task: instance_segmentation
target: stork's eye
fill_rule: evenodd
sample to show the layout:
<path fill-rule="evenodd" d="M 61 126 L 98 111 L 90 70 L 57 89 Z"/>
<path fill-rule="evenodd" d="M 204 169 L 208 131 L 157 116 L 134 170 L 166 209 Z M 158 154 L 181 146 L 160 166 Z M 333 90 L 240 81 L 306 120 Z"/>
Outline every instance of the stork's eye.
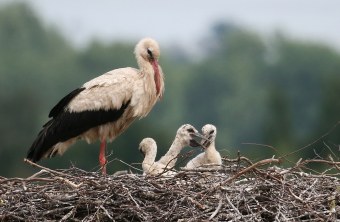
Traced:
<path fill-rule="evenodd" d="M 189 132 L 192 133 L 196 132 L 193 130 L 195 129 L 190 128 L 186 130 Z"/>
<path fill-rule="evenodd" d="M 212 129 L 209 133 L 210 136 L 212 134 L 216 131 L 213 130 Z"/>
<path fill-rule="evenodd" d="M 149 48 L 148 47 L 147 52 L 151 59 L 152 57 L 153 59 L 153 54 L 151 49 Z"/>

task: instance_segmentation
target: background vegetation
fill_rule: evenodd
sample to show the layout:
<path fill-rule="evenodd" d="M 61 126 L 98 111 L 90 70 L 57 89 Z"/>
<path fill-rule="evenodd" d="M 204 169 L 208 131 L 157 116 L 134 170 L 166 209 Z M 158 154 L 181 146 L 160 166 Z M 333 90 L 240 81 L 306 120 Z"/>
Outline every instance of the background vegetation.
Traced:
<path fill-rule="evenodd" d="M 108 146 L 111 154 L 110 159 L 118 158 L 130 164 L 141 162 L 142 158 L 137 149 L 142 137 L 152 137 L 156 139 L 160 148 L 159 157 L 169 147 L 179 126 L 185 123 L 191 123 L 199 129 L 206 123 L 215 124 L 218 128 L 217 146 L 223 155 L 236 156 L 238 151 L 254 160 L 275 155 L 285 154 L 311 143 L 326 132 L 339 121 L 340 107 L 339 99 L 340 91 L 340 56 L 339 52 L 323 44 L 290 39 L 280 32 L 266 39 L 253 32 L 229 23 L 222 22 L 213 26 L 201 46 L 202 55 L 192 55 L 181 48 L 174 48 L 161 44 L 162 51 L 161 64 L 166 75 L 166 89 L 164 98 L 145 119 L 136 122 L 120 137 L 113 143 Z M 3 5 L 0 11 L 0 176 L 29 176 L 35 169 L 22 162 L 27 151 L 41 127 L 47 120 L 48 111 L 67 93 L 90 79 L 115 68 L 136 65 L 133 53 L 135 42 L 105 42 L 95 41 L 83 48 L 74 48 L 55 28 L 44 25 L 40 18 L 25 3 Z M 64 156 L 42 161 L 43 165 L 55 168 L 68 167 L 72 164 L 86 170 L 98 170 L 98 144 L 88 145 L 84 142 L 80 142 L 67 151 Z M 312 158 L 326 157 L 339 152 L 340 128 L 338 126 L 318 142 L 288 157 L 293 161 L 301 157 Z M 109 173 L 126 167 L 117 160 L 108 165 Z M 265 144 L 275 147 L 276 151 L 264 146 L 245 144 L 247 143 Z"/>

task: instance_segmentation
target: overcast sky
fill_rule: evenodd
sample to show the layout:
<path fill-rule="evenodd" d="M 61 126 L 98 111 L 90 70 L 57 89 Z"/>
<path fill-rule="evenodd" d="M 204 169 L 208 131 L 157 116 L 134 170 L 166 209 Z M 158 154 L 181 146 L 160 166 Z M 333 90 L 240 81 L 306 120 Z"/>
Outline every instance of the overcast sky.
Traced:
<path fill-rule="evenodd" d="M 94 37 L 106 40 L 126 39 L 136 41 L 141 38 L 147 36 L 153 37 L 161 43 L 174 43 L 182 45 L 189 44 L 194 45 L 201 39 L 209 35 L 209 30 L 216 21 L 230 21 L 250 28 L 265 34 L 271 33 L 276 30 L 285 31 L 289 36 L 319 41 L 323 41 L 340 49 L 340 0 L 334 0 L 215 0 L 173 0 L 169 1 L 151 0 L 124 0 L 120 1 L 112 0 L 59 0 L 55 1 L 49 0 L 21 0 L 31 3 L 36 12 L 43 18 L 46 24 L 52 24 L 58 27 L 64 34 L 68 38 L 78 45 L 82 45 Z M 9 0 L 0 0 L 4 2 Z"/>

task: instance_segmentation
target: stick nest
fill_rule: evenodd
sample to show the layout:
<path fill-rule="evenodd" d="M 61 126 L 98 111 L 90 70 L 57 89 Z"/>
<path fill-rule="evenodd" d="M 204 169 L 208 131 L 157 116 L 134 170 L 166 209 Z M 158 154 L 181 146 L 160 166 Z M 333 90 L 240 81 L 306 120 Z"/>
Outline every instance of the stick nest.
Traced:
<path fill-rule="evenodd" d="M 276 159 L 262 160 L 253 164 L 248 159 L 240 157 L 235 160 L 224 159 L 223 169 L 198 168 L 192 171 L 181 169 L 174 177 L 154 176 L 144 176 L 140 174 L 129 174 L 104 176 L 96 172 L 87 172 L 74 167 L 69 169 L 61 170 L 52 170 L 42 167 L 40 171 L 28 178 L 8 178 L 0 177 L 0 221 L 146 221 L 302 221 L 335 221 L 340 220 L 340 201 L 339 162 L 327 161 L 316 161 L 329 166 L 334 174 L 326 173 L 316 174 L 303 172 L 303 169 L 311 160 L 300 161 L 293 167 L 285 169 L 280 168 L 274 165 L 280 161 Z"/>

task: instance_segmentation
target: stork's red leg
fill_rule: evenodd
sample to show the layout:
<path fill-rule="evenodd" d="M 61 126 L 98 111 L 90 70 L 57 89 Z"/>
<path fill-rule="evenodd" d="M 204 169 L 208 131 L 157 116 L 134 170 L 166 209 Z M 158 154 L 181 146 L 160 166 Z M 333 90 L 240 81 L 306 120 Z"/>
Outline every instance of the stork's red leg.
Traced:
<path fill-rule="evenodd" d="M 106 175 L 106 159 L 105 155 L 106 151 L 106 140 L 102 140 L 100 146 L 99 160 L 103 176 L 104 175 Z"/>

